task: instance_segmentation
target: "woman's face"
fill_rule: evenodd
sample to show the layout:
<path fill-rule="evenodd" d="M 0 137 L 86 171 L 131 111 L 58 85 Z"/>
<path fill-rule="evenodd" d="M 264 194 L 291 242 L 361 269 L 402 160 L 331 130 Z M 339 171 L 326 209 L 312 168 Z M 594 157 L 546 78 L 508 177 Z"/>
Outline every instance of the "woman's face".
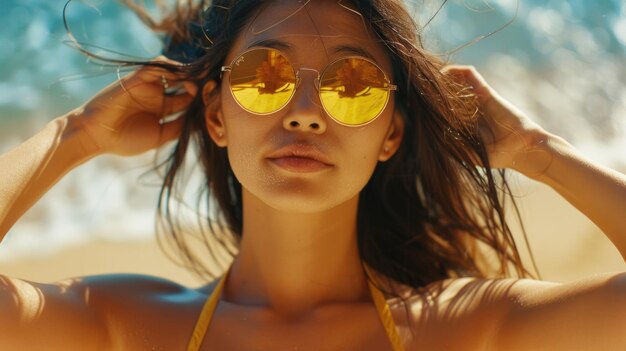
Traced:
<path fill-rule="evenodd" d="M 231 166 L 244 191 L 259 199 L 273 208 L 287 212 L 309 213 L 328 210 L 355 197 L 368 182 L 378 161 L 385 161 L 396 151 L 402 136 L 402 123 L 400 115 L 394 112 L 393 92 L 385 109 L 379 117 L 365 126 L 351 127 L 338 124 L 324 112 L 314 82 L 316 72 L 301 70 L 301 82 L 289 104 L 279 111 L 268 115 L 256 115 L 241 109 L 230 92 L 227 76 L 222 81 L 219 113 L 206 113 L 209 132 L 217 145 L 226 146 Z M 339 5 L 337 0 L 325 1 L 312 1 L 299 11 L 300 3 L 296 1 L 276 1 L 263 10 L 238 37 L 227 56 L 226 65 L 256 42 L 268 39 L 283 42 L 286 46 L 280 47 L 296 70 L 302 67 L 311 68 L 321 72 L 331 61 L 356 54 L 347 50 L 335 51 L 340 47 L 352 47 L 368 52 L 393 83 L 390 62 L 382 45 L 371 37 L 359 15 Z M 279 165 L 269 157 L 280 148 L 303 144 L 318 150 L 330 165 L 319 170 L 302 172 Z"/>

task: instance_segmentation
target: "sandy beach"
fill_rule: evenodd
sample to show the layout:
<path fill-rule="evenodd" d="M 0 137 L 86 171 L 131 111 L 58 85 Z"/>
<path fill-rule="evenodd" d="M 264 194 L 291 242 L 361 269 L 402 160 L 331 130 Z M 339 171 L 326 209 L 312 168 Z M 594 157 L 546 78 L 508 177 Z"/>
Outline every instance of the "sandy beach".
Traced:
<path fill-rule="evenodd" d="M 551 189 L 543 185 L 519 178 L 515 193 L 519 194 L 518 203 L 527 232 L 529 241 L 543 279 L 553 281 L 565 282 L 572 281 L 591 275 L 600 273 L 626 270 L 626 265 L 615 248 L 593 223 Z M 0 270 L 4 275 L 42 282 L 49 282 L 77 276 L 112 273 L 138 273 L 159 276 L 190 286 L 197 286 L 204 283 L 169 260 L 160 250 L 155 240 L 123 242 L 119 241 L 94 241 L 67 249 L 46 257 L 28 258 L 0 262 Z M 520 231 L 518 226 L 514 226 L 520 251 L 525 252 L 523 240 L 519 235 Z"/>

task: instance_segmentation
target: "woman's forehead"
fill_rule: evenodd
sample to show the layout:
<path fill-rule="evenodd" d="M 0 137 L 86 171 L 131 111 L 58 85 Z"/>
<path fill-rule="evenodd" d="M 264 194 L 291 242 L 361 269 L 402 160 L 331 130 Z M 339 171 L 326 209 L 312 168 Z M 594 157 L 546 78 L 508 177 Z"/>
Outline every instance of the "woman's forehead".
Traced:
<path fill-rule="evenodd" d="M 359 13 L 347 7 L 337 0 L 326 0 L 301 1 L 279 0 L 267 5 L 258 15 L 242 32 L 234 44 L 229 56 L 229 60 L 248 48 L 269 41 L 286 43 L 285 51 L 301 52 L 303 48 L 309 51 L 319 51 L 330 58 L 347 47 L 359 50 L 385 67 L 388 61 L 384 48 L 380 42 L 376 41 L 365 24 L 364 19 Z M 358 54 L 358 51 L 351 54 Z"/>

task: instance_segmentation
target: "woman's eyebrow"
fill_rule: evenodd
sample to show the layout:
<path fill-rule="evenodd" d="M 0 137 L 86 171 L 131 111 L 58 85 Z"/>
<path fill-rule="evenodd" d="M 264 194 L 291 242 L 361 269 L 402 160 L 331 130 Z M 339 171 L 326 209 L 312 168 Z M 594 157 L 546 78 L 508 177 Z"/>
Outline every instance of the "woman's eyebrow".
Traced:
<path fill-rule="evenodd" d="M 256 46 L 268 47 L 283 51 L 290 52 L 290 53 L 294 51 L 293 45 L 287 42 L 275 39 L 263 39 L 254 42 L 247 46 L 246 50 Z M 330 53 L 333 54 L 343 53 L 348 54 L 366 57 L 374 61 L 377 61 L 368 51 L 363 48 L 358 46 L 347 45 L 339 45 L 331 48 Z"/>

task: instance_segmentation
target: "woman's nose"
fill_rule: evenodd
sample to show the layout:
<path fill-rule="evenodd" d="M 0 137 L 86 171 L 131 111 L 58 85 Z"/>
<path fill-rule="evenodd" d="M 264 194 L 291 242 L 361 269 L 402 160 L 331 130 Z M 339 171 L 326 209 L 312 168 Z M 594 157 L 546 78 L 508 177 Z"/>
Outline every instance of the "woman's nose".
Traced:
<path fill-rule="evenodd" d="M 283 127 L 287 130 L 292 131 L 311 132 L 317 134 L 321 134 L 325 132 L 327 125 L 326 116 L 312 79 L 305 79 L 298 87 L 288 112 L 284 117 L 283 122 Z"/>

